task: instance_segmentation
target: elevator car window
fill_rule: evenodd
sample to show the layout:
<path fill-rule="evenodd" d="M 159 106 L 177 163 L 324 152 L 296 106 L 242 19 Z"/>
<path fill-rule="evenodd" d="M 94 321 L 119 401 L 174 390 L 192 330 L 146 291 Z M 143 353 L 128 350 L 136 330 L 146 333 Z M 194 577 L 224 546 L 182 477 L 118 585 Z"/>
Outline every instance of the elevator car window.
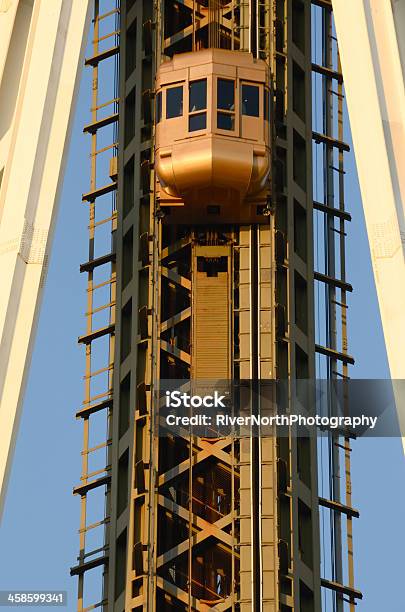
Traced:
<path fill-rule="evenodd" d="M 206 129 L 206 114 L 205 112 L 203 113 L 199 113 L 193 114 L 189 116 L 189 131 L 191 132 Z"/>
<path fill-rule="evenodd" d="M 182 116 L 183 112 L 183 86 L 175 87 L 167 89 L 166 104 L 166 118 L 168 119 Z"/>
<path fill-rule="evenodd" d="M 242 114 L 246 116 L 259 117 L 259 87 L 257 86 L 248 85 L 244 84 L 242 87 Z"/>
<path fill-rule="evenodd" d="M 206 79 L 195 81 L 190 83 L 189 90 L 189 112 L 193 112 L 206 109 L 207 103 L 207 83 Z"/>
<path fill-rule="evenodd" d="M 232 111 L 234 111 L 235 107 L 235 86 L 233 80 L 219 79 L 218 78 L 217 98 L 217 103 L 218 109 Z"/>
<path fill-rule="evenodd" d="M 232 131 L 235 129 L 235 118 L 234 114 L 235 108 L 235 83 L 233 80 L 223 79 L 219 78 L 217 82 L 217 106 L 219 110 L 217 113 L 217 128 L 225 130 Z"/>

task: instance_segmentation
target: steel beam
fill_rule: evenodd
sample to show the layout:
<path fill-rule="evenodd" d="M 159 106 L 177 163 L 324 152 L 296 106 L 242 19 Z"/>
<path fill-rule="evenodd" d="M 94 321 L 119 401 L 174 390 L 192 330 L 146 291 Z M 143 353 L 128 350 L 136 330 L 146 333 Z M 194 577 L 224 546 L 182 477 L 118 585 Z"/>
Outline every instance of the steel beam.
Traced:
<path fill-rule="evenodd" d="M 30 361 L 55 220 L 55 214 L 60 193 L 78 87 L 78 68 L 82 62 L 89 18 L 90 1 L 84 0 L 36 0 L 28 2 L 21 1 L 3 3 L 0 15 L 0 274 L 3 283 L 0 304 L 0 428 L 2 439 L 0 447 L 0 516 L 3 508 L 5 492 L 15 444 L 28 369 Z"/>
<path fill-rule="evenodd" d="M 405 379 L 405 362 L 402 354 L 405 341 L 405 175 L 403 170 L 405 163 L 405 103 L 404 84 L 403 43 L 405 32 L 398 3 L 371 0 L 367 2 L 335 0 L 333 2 L 337 34 L 339 41 L 354 148 L 373 268 L 390 370 L 392 379 Z M 401 429 L 405 436 L 405 415 L 399 414 Z"/>

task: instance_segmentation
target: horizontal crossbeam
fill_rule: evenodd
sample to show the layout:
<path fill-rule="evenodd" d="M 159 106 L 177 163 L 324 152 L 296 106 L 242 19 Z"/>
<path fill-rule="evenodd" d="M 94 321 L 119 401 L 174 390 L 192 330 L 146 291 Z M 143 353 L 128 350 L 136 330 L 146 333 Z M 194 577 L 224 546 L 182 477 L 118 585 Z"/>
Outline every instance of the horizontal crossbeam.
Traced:
<path fill-rule="evenodd" d="M 321 282 L 334 286 L 338 288 L 349 292 L 353 292 L 353 286 L 348 283 L 339 279 L 314 271 L 314 279 Z"/>
<path fill-rule="evenodd" d="M 322 506 L 346 515 L 352 518 L 359 518 L 360 514 L 358 510 L 340 503 L 336 501 L 327 499 L 320 497 L 319 500 L 319 504 Z"/>
<path fill-rule="evenodd" d="M 314 201 L 313 204 L 313 208 L 322 212 L 342 219 L 350 222 L 352 219 L 350 213 L 341 210 L 333 207 L 328 206 L 320 202 Z"/>
<path fill-rule="evenodd" d="M 355 589 L 341 584 L 336 582 L 327 580 L 322 578 L 321 581 L 321 586 L 332 590 L 343 595 L 348 596 L 353 599 L 355 598 L 360 599 L 364 598 L 361 592 Z"/>
<path fill-rule="evenodd" d="M 350 152 L 350 146 L 344 142 L 334 138 L 327 135 L 316 132 L 313 132 L 312 136 L 314 141 L 318 144 L 322 143 L 328 146 L 333 147 L 346 152 Z"/>
<path fill-rule="evenodd" d="M 94 134 L 97 130 L 117 122 L 119 118 L 118 112 L 103 118 L 98 119 L 98 120 L 87 125 L 83 128 L 83 132 L 86 133 Z"/>
<path fill-rule="evenodd" d="M 93 270 L 97 267 L 104 265 L 111 262 L 115 261 L 116 257 L 116 253 L 109 253 L 94 259 L 88 261 L 80 265 L 80 272 L 89 272 Z"/>
<path fill-rule="evenodd" d="M 111 324 L 105 327 L 100 328 L 85 335 L 78 337 L 78 344 L 89 344 L 94 340 L 106 335 L 115 333 L 115 324 Z"/>
<path fill-rule="evenodd" d="M 76 413 L 76 418 L 88 418 L 92 414 L 107 408 L 111 408 L 113 404 L 113 399 L 109 398 L 101 402 L 83 408 Z"/>
<path fill-rule="evenodd" d="M 343 82 L 343 78 L 342 74 L 336 71 L 326 67 L 313 63 L 312 64 L 312 70 L 317 73 L 332 79 L 334 79 L 341 83 Z"/>
<path fill-rule="evenodd" d="M 70 570 L 70 575 L 72 576 L 81 575 L 90 570 L 103 565 L 107 565 L 109 560 L 108 554 L 103 556 L 96 558 L 86 562 L 73 567 Z"/>
<path fill-rule="evenodd" d="M 79 495 L 83 496 L 89 491 L 102 486 L 109 484 L 111 480 L 111 475 L 107 475 L 100 478 L 78 486 L 73 489 L 73 495 Z"/>
<path fill-rule="evenodd" d="M 120 49 L 119 45 L 111 47 L 97 54 L 88 58 L 86 58 L 85 63 L 86 66 L 95 66 L 100 62 L 119 53 L 119 49 Z"/>
<path fill-rule="evenodd" d="M 96 198 L 97 198 L 112 192 L 117 189 L 117 182 L 113 182 L 108 184 L 87 193 L 82 195 L 82 201 L 90 202 L 94 202 Z"/>
<path fill-rule="evenodd" d="M 333 349 L 316 344 L 315 347 L 316 352 L 317 352 L 333 359 L 339 360 L 346 364 L 354 365 L 355 361 L 353 357 L 345 353 L 340 352 Z"/>

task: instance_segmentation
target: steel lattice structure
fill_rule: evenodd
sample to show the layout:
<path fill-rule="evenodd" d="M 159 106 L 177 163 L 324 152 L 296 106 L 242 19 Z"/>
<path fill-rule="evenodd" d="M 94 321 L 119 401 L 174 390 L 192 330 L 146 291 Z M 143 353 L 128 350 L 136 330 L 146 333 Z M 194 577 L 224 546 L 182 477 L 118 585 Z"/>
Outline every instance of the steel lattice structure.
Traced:
<path fill-rule="evenodd" d="M 106 335 L 111 338 L 108 392 L 94 403 L 89 390 L 80 413 L 87 425 L 93 413 L 108 410 L 107 470 L 94 481 L 84 468 L 84 484 L 77 488 L 85 508 L 87 495 L 106 486 L 105 544 L 88 556 L 84 547 L 85 519 L 82 523 L 81 557 L 72 572 L 79 575 L 79 610 L 93 609 L 83 602 L 83 589 L 86 573 L 98 566 L 104 568 L 103 595 L 98 605 L 110 610 L 321 610 L 321 588 L 332 593 L 331 605 L 343 610 L 345 598 L 353 610 L 356 597 L 352 562 L 351 521 L 359 514 L 350 507 L 350 440 L 328 439 L 326 452 L 331 457 L 328 496 L 318 497 L 317 444 L 312 438 L 230 438 L 158 437 L 154 404 L 160 381 L 219 378 L 239 380 L 314 378 L 318 353 L 318 370 L 326 367 L 328 376 L 347 376 L 348 363 L 345 315 L 341 334 L 337 334 L 336 303 L 345 314 L 345 293 L 351 289 L 344 276 L 344 225 L 350 218 L 344 210 L 343 171 L 342 75 L 335 58 L 330 3 L 277 0 L 265 2 L 142 2 L 138 0 L 120 7 L 120 44 L 101 52 L 96 42 L 93 57 L 86 60 L 96 73 L 99 62 L 119 53 L 119 107 L 118 158 L 113 163 L 112 182 L 85 194 L 91 208 L 110 191 L 118 187 L 117 211 L 112 216 L 115 253 L 91 261 L 104 266 L 114 257 L 111 280 L 113 284 L 107 324 L 83 337 L 88 357 L 93 343 Z M 265 221 L 255 224 L 170 222 L 171 208 L 164 208 L 155 159 L 157 97 L 155 79 L 164 60 L 209 48 L 219 48 L 253 55 L 266 63 L 272 84 L 270 133 L 272 156 L 271 193 L 264 208 Z M 319 504 L 331 520 L 330 561 L 321 561 L 331 576 L 321 575 Z M 315 336 L 314 281 L 325 287 L 326 336 Z M 322 216 L 323 235 L 317 234 L 327 261 L 325 270 L 313 272 L 313 214 Z M 314 199 L 312 186 L 313 156 L 320 145 L 324 154 L 320 169 L 325 172 L 319 201 Z M 315 72 L 313 97 L 320 96 L 324 107 L 322 127 L 312 126 L 311 72 Z M 310 50 L 316 11 L 322 22 L 321 60 Z M 344 585 L 342 517 L 347 518 L 349 577 Z M 99 121 L 97 113 L 86 130 L 92 133 L 94 153 L 98 129 L 117 119 L 115 114 Z M 341 453 L 346 461 L 347 492 L 342 502 L 339 481 Z M 336 277 L 334 232 L 340 236 L 340 278 Z M 334 133 L 334 94 L 338 102 L 338 133 Z M 96 4 L 94 41 L 98 41 L 99 8 Z M 222 262 L 212 277 L 207 271 L 212 262 Z M 83 265 L 92 283 L 93 263 Z M 336 199 L 335 166 L 339 177 Z"/>
<path fill-rule="evenodd" d="M 350 216 L 345 207 L 344 73 L 369 240 L 392 377 L 403 378 L 404 293 L 398 280 L 404 276 L 404 189 L 401 167 L 405 150 L 403 10 L 401 2 L 325 0 L 124 0 L 3 0 L 0 4 L 0 268 L 3 284 L 0 306 L 0 420 L 3 441 L 0 454 L 0 517 L 10 468 L 51 243 L 53 227 L 91 8 L 93 15 L 86 68 L 91 71 L 90 122 L 83 129 L 90 141 L 90 181 L 81 205 L 89 207 L 89 254 L 80 271 L 87 276 L 86 327 L 78 342 L 85 347 L 84 399 L 76 415 L 84 424 L 81 481 L 73 491 L 80 499 L 79 555 L 71 573 L 78 576 L 78 610 L 174 610 L 353 611 L 361 592 L 354 587 L 353 522 L 360 514 L 352 507 L 351 440 L 347 432 L 321 438 L 284 436 L 199 437 L 182 430 L 179 435 L 159 435 L 160 393 L 167 383 L 198 389 L 204 379 L 247 384 L 253 412 L 263 410 L 255 392 L 265 382 L 284 381 L 290 397 L 295 397 L 300 379 L 346 380 L 354 360 L 348 351 L 347 294 L 352 291 L 346 272 L 345 240 Z"/>

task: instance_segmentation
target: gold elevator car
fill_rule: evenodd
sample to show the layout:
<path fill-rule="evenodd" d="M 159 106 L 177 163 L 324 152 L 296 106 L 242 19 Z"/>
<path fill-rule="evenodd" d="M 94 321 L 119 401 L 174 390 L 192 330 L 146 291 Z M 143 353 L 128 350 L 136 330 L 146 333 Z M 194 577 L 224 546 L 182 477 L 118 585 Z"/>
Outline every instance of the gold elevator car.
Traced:
<path fill-rule="evenodd" d="M 208 49 L 190 53 L 179 54 L 161 65 L 156 78 L 156 110 L 155 165 L 157 181 L 157 196 L 162 209 L 166 208 L 168 221 L 179 223 L 260 223 L 265 221 L 263 213 L 270 191 L 270 88 L 268 68 L 264 61 L 255 59 L 250 53 L 218 49 Z"/>

